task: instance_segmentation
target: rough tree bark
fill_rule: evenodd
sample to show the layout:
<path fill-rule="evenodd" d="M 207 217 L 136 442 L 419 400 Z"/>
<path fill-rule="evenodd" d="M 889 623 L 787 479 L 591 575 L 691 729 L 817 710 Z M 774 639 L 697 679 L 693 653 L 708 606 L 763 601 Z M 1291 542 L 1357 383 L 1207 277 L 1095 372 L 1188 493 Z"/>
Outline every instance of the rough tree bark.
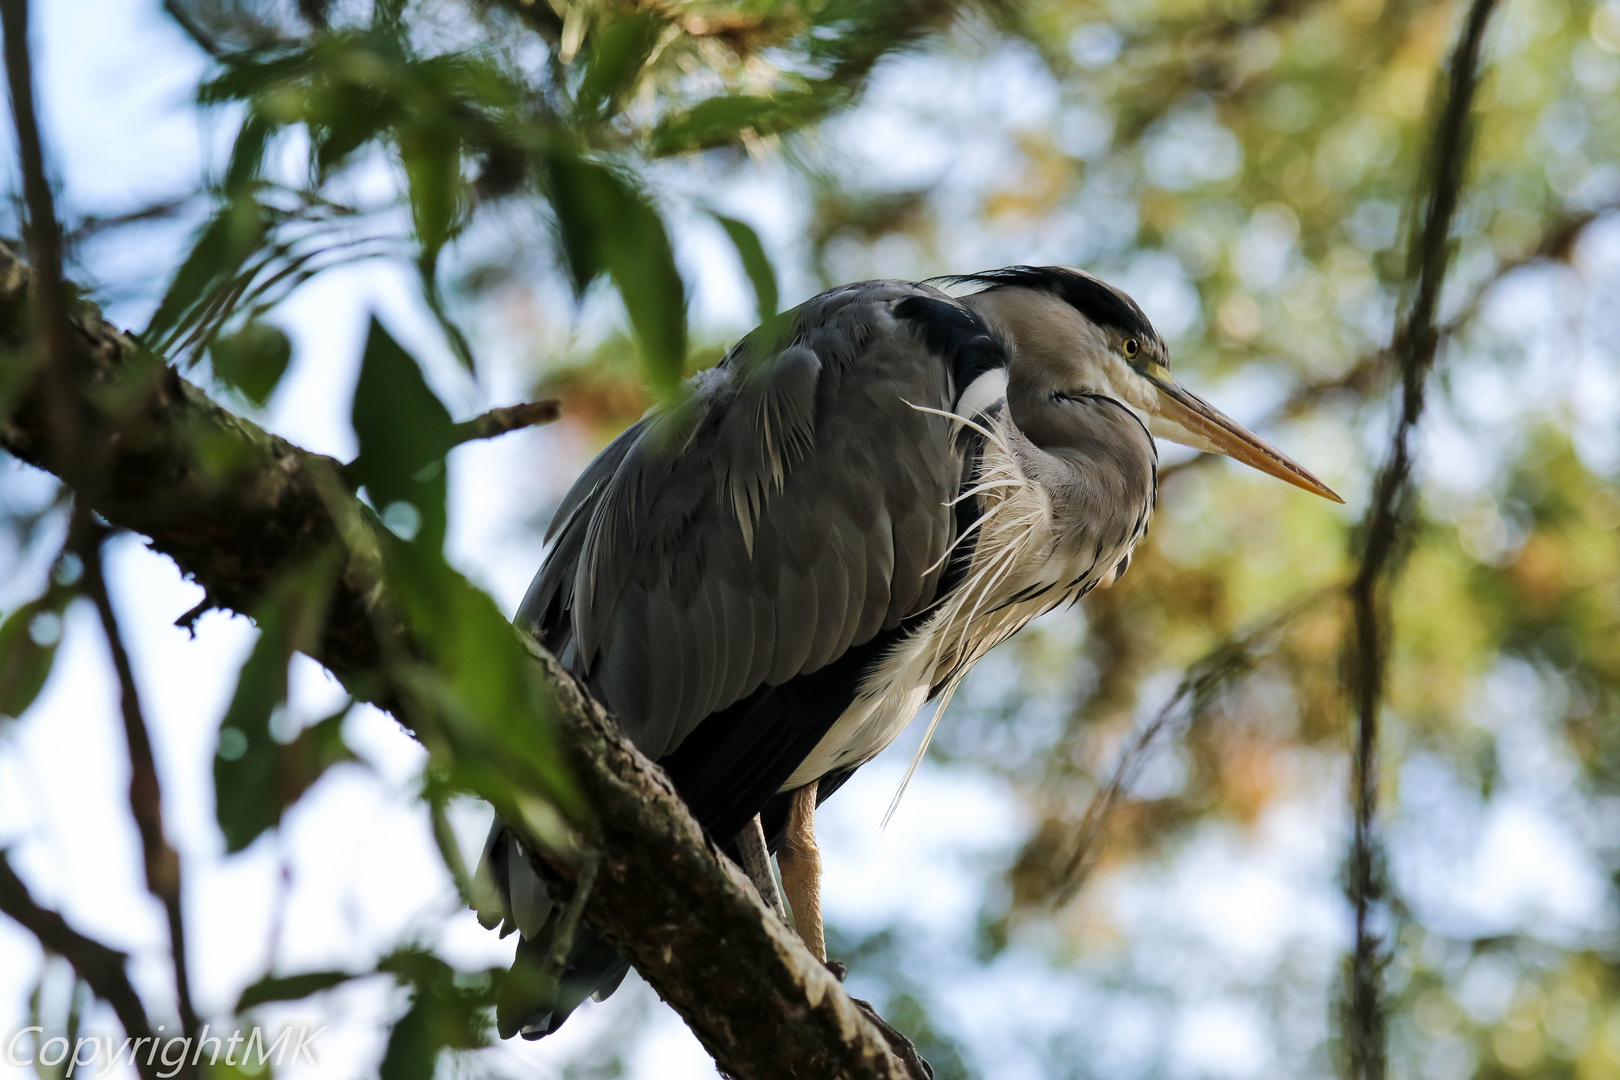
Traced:
<path fill-rule="evenodd" d="M 533 647 L 555 691 L 555 725 L 573 773 L 595 814 L 601 851 L 587 916 L 681 1015 L 721 1067 L 741 1080 L 782 1077 L 908 1080 L 916 1075 L 892 1050 L 869 1007 L 855 1001 L 785 925 L 765 910 L 747 877 L 715 849 L 675 794 L 663 772 L 622 738 L 609 718 L 539 647 Z M 74 365 L 89 375 L 74 398 L 82 447 L 104 465 L 93 508 L 113 524 L 141 534 L 207 591 L 205 605 L 247 614 L 272 582 L 344 534 L 364 509 L 343 484 L 339 462 L 300 449 L 229 412 L 105 320 L 92 304 L 81 303 L 72 316 Z M 379 658 L 414 650 L 385 593 L 376 564 L 352 547 L 316 658 L 360 695 L 385 707 L 401 699 Z M 0 446 L 26 462 L 62 475 L 39 388 L 5 378 L 0 386 L 17 404 L 0 424 Z M 0 246 L 0 345 L 16 375 L 28 362 L 30 271 L 14 253 Z M 541 855 L 542 869 L 559 895 L 570 893 L 575 870 L 567 859 Z"/>

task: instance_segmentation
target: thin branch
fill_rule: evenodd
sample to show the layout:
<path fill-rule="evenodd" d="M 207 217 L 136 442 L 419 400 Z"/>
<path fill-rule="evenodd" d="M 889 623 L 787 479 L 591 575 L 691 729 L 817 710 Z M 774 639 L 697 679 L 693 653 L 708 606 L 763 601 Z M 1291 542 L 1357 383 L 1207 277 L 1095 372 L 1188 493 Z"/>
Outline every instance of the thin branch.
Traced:
<path fill-rule="evenodd" d="M 524 428 L 552 423 L 560 416 L 560 403 L 556 398 L 494 408 L 478 416 L 455 425 L 453 432 L 455 444 L 496 437 Z"/>
<path fill-rule="evenodd" d="M 193 200 L 194 196 L 187 195 L 157 202 L 138 209 L 117 214 L 103 215 L 91 215 L 84 218 L 66 235 L 65 242 L 70 246 L 92 240 L 107 232 L 146 222 L 172 219 L 180 214 Z"/>
<path fill-rule="evenodd" d="M 101 550 L 105 532 L 91 523 L 81 501 L 76 507 L 72 531 L 74 545 L 83 565 L 83 587 L 98 613 L 112 656 L 120 690 L 120 704 L 131 767 L 129 802 L 142 842 L 147 889 L 163 904 L 167 917 L 179 1013 L 186 1036 L 196 1038 L 201 1024 L 191 1001 L 183 909 L 180 859 L 165 836 L 161 790 L 151 742 L 130 661 L 106 586 Z"/>
<path fill-rule="evenodd" d="M 0 0 L 0 26 L 3 30 L 5 64 L 27 212 L 24 233 L 35 275 L 33 293 L 37 333 L 44 346 L 45 377 L 50 390 L 46 406 L 51 412 L 56 438 L 69 454 L 78 444 L 79 421 L 64 385 L 71 379 L 72 346 L 63 282 L 63 242 L 47 172 L 37 118 L 29 42 L 29 0 Z M 75 461 L 69 479 L 82 482 L 85 469 Z"/>
<path fill-rule="evenodd" d="M 1465 177 L 1470 147 L 1470 120 L 1478 78 L 1480 46 L 1496 0 L 1473 0 L 1451 60 L 1447 91 L 1433 140 L 1420 230 L 1414 235 L 1409 258 L 1409 301 L 1391 351 L 1401 366 L 1401 408 L 1387 457 L 1374 483 L 1374 497 L 1360 528 L 1360 566 L 1348 592 L 1354 617 L 1347 672 L 1357 720 L 1353 761 L 1352 795 L 1354 826 L 1346 885 L 1355 917 L 1355 942 L 1350 961 L 1346 1036 L 1350 1080 L 1383 1080 L 1387 1072 L 1387 1041 L 1382 994 L 1382 971 L 1386 961 L 1384 943 L 1373 923 L 1375 906 L 1383 899 L 1384 886 L 1377 820 L 1379 716 L 1386 674 L 1388 641 L 1386 588 L 1408 546 L 1413 502 L 1411 434 L 1424 409 L 1424 387 L 1439 345 L 1438 306 L 1452 251 L 1451 227 Z"/>
<path fill-rule="evenodd" d="M 1241 636 L 1225 640 L 1188 667 L 1171 698 L 1137 732 L 1117 760 L 1108 782 L 1094 793 L 1081 820 L 1072 849 L 1061 870 L 1054 877 L 1054 908 L 1070 903 L 1090 877 L 1105 847 L 1106 826 L 1124 793 L 1146 762 L 1147 752 L 1160 734 L 1178 720 L 1193 720 L 1206 710 L 1217 694 L 1233 680 L 1253 669 L 1262 652 L 1269 648 L 1278 634 L 1319 602 L 1338 591 L 1341 585 L 1333 585 L 1313 592 L 1286 605 Z"/>
<path fill-rule="evenodd" d="M 4 850 L 0 850 L 0 910 L 34 936 L 46 950 L 64 957 L 94 993 L 112 1007 L 127 1037 L 131 1039 L 153 1039 L 153 1032 L 142 1001 L 129 979 L 126 970 L 126 955 L 76 931 L 56 912 L 40 906 L 29 893 L 26 885 L 10 866 Z M 159 1080 L 160 1064 L 149 1064 L 138 1054 L 134 1060 L 144 1080 Z"/>

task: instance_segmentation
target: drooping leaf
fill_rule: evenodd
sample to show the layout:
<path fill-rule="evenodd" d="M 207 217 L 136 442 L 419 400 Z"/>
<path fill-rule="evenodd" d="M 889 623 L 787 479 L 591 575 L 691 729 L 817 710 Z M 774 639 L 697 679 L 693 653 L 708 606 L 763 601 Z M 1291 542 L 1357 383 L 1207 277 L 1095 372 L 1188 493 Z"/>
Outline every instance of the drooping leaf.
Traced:
<path fill-rule="evenodd" d="M 272 730 L 272 717 L 287 702 L 288 666 L 294 651 L 313 649 L 324 623 L 336 560 L 324 557 L 289 575 L 268 596 L 256 614 L 261 634 L 240 672 L 236 689 L 221 725 L 214 763 L 216 817 L 231 853 L 243 850 L 265 831 L 278 825 L 285 811 L 335 763 L 357 760 L 342 741 L 341 726 L 348 705 L 282 743 Z"/>
<path fill-rule="evenodd" d="M 299 1000 L 343 984 L 357 977 L 353 974 L 339 971 L 319 971 L 287 976 L 266 976 L 243 990 L 236 1004 L 235 1011 L 239 1014 L 264 1003 L 273 1002 Z"/>
<path fill-rule="evenodd" d="M 735 247 L 756 296 L 759 321 L 764 324 L 774 317 L 778 310 L 778 288 L 774 269 L 755 230 L 745 223 L 727 216 L 715 214 L 715 218 L 724 229 Z"/>
<path fill-rule="evenodd" d="M 256 405 L 262 406 L 268 401 L 288 367 L 291 359 L 291 345 L 285 333 L 273 325 L 254 319 L 233 334 L 215 338 L 208 346 L 215 377 L 241 393 Z"/>
<path fill-rule="evenodd" d="M 662 218 L 648 200 L 623 175 L 600 163 L 565 152 L 556 152 L 549 159 L 549 190 L 567 263 L 577 291 L 583 291 L 599 274 L 608 273 L 622 296 L 654 387 L 668 394 L 681 379 L 687 351 L 685 291 Z"/>
<path fill-rule="evenodd" d="M 361 449 L 348 471 L 356 486 L 364 486 L 383 519 L 401 533 L 435 551 L 442 547 L 446 527 L 445 510 L 447 479 L 442 459 L 455 442 L 454 427 L 450 414 L 428 386 L 416 361 L 372 318 L 352 408 L 352 421 Z M 415 528 L 405 527 L 390 517 L 391 509 L 402 503 L 414 517 Z"/>

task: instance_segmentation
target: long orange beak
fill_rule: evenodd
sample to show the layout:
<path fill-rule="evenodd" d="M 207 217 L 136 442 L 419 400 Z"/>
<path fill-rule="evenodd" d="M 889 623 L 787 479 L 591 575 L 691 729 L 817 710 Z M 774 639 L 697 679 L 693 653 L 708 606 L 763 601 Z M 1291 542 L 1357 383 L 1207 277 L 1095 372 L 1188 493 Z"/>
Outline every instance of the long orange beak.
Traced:
<path fill-rule="evenodd" d="M 1146 376 L 1158 390 L 1159 404 L 1158 416 L 1194 438 L 1184 438 L 1180 432 L 1164 431 L 1165 436 L 1203 450 L 1222 454 L 1309 492 L 1338 503 L 1345 502 L 1338 494 L 1300 465 L 1199 397 L 1175 383 L 1165 368 L 1153 364 Z"/>

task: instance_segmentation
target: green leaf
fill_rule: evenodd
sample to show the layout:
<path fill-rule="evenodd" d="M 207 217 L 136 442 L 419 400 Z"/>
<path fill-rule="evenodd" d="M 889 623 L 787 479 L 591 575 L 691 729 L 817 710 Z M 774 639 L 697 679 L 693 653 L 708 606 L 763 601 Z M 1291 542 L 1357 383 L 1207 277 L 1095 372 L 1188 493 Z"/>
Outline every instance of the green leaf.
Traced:
<path fill-rule="evenodd" d="M 372 318 L 352 410 L 352 421 L 361 450 L 347 472 L 355 486 L 364 486 L 384 520 L 398 528 L 400 518 L 390 516 L 401 503 L 415 516 L 416 526 L 409 538 L 435 551 L 442 547 L 446 525 L 447 477 L 442 460 L 456 441 L 450 414 L 428 386 L 416 361 Z"/>
<path fill-rule="evenodd" d="M 53 665 L 62 629 L 62 616 L 72 591 L 53 584 L 44 595 L 18 608 L 0 624 L 0 717 L 19 717 L 26 711 L 44 687 Z"/>
<path fill-rule="evenodd" d="M 223 184 L 225 191 L 233 196 L 243 193 L 258 178 L 270 140 L 277 130 L 277 126 L 256 111 L 250 111 L 239 130 L 226 171 Z"/>
<path fill-rule="evenodd" d="M 263 1003 L 298 1000 L 343 984 L 357 977 L 349 973 L 338 971 L 322 971 L 279 977 L 267 976 L 246 988 L 239 997 L 235 1010 L 238 1015 Z"/>
<path fill-rule="evenodd" d="M 652 385 L 662 393 L 673 392 L 682 378 L 687 348 L 685 292 L 663 221 L 651 204 L 624 176 L 600 163 L 563 152 L 553 154 L 548 164 L 550 195 L 559 228 L 564 254 L 577 291 L 583 291 L 600 273 L 609 274 L 623 297 Z"/>
<path fill-rule="evenodd" d="M 413 220 L 427 277 L 431 278 L 431 268 L 440 250 L 453 234 L 457 216 L 461 185 L 461 143 L 454 127 L 446 123 L 428 123 L 409 126 L 399 137 L 400 160 L 406 175 Z"/>
<path fill-rule="evenodd" d="M 276 327 L 254 319 L 232 334 L 215 338 L 208 347 L 215 377 L 241 393 L 256 405 L 263 406 L 269 399 L 290 364 L 291 346 L 286 334 Z"/>
<path fill-rule="evenodd" d="M 722 226 L 734 245 L 755 293 L 759 320 L 762 325 L 772 319 L 778 312 L 778 289 L 774 269 L 755 230 L 741 221 L 716 213 L 714 217 Z"/>
<path fill-rule="evenodd" d="M 711 98 L 701 102 L 688 111 L 670 116 L 660 123 L 651 138 L 651 152 L 660 156 L 698 151 L 735 144 L 747 133 L 762 136 L 784 133 L 818 120 L 830 110 L 836 98 L 805 91 L 794 91 L 771 97 L 752 95 L 729 95 Z"/>
<path fill-rule="evenodd" d="M 434 551 L 384 538 L 390 584 L 424 662 L 395 670 L 411 691 L 407 704 L 413 724 L 449 787 L 474 793 L 492 803 L 501 814 L 555 848 L 566 849 L 571 842 L 564 821 L 582 819 L 584 807 L 565 765 L 553 732 L 550 694 L 537 665 L 512 626 L 486 594 L 446 564 Z"/>
<path fill-rule="evenodd" d="M 198 92 L 198 102 L 205 105 L 239 101 L 249 101 L 263 96 L 309 74 L 314 64 L 314 56 L 310 50 L 287 51 L 282 45 L 262 50 L 250 49 L 224 57 L 220 74 L 202 84 Z"/>
<path fill-rule="evenodd" d="M 337 559 L 327 556 L 286 577 L 273 589 L 256 614 L 261 634 L 239 674 L 237 686 L 221 724 L 214 765 L 216 816 L 230 853 L 242 851 L 265 831 L 278 825 L 284 813 L 335 763 L 357 760 L 342 742 L 341 725 L 349 706 L 301 731 L 290 742 L 279 742 L 272 730 L 272 717 L 286 702 L 288 665 L 294 651 L 313 651 L 325 619 Z"/>
<path fill-rule="evenodd" d="M 581 114 L 597 118 L 610 117 L 618 112 L 625 97 L 635 88 L 641 73 L 665 26 L 665 21 L 652 12 L 638 12 L 612 22 L 592 37 L 593 47 L 576 99 L 577 108 Z"/>

